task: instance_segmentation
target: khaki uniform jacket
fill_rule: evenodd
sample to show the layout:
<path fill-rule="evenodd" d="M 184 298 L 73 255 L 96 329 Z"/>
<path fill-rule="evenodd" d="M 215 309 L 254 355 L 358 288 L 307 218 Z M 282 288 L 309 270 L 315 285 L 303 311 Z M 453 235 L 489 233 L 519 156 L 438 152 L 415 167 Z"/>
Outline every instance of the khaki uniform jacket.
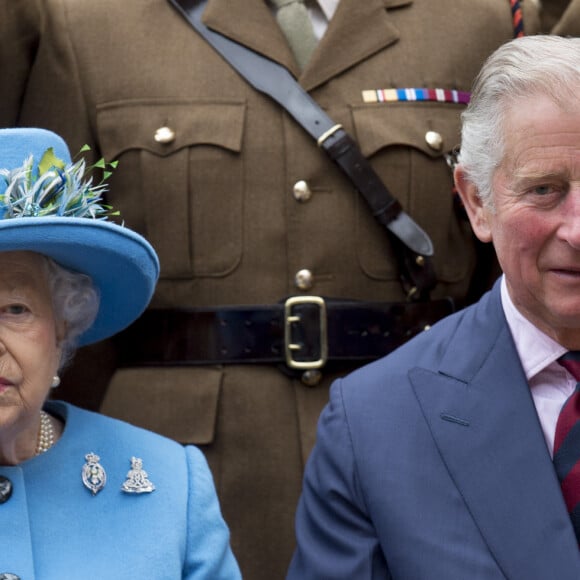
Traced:
<path fill-rule="evenodd" d="M 549 0 L 548 5 L 544 7 L 547 11 L 550 9 L 550 5 L 553 1 L 556 6 L 560 15 L 558 19 L 551 30 L 551 33 L 564 36 L 576 36 L 580 35 L 580 0 Z"/>
<path fill-rule="evenodd" d="M 39 0 L 25 0 L 21 2 L 14 2 L 10 0 L 0 0 L 0 69 L 2 76 L 4 88 L 0 102 L 0 127 L 9 127 L 16 123 L 19 107 L 33 60 L 38 44 L 41 25 L 41 14 Z"/>
<path fill-rule="evenodd" d="M 246 304 L 273 304 L 290 295 L 307 294 L 372 301 L 405 300 L 387 238 L 349 182 L 303 130 L 275 104 L 240 78 L 165 0 L 46 0 L 46 25 L 22 110 L 20 124 L 51 127 L 67 139 L 74 154 L 86 142 L 96 155 L 120 162 L 111 180 L 110 201 L 128 225 L 145 235 L 159 252 L 162 272 L 153 306 L 167 308 Z M 461 104 L 433 102 L 364 102 L 363 90 L 426 87 L 467 91 L 486 56 L 514 35 L 509 0 L 343 0 L 306 69 L 300 75 L 286 42 L 264 0 L 209 0 L 203 19 L 209 27 L 286 66 L 335 121 L 354 136 L 382 179 L 434 242 L 438 284 L 432 296 L 465 299 L 475 278 L 476 249 L 471 232 L 454 207 L 452 175 L 443 155 L 459 143 Z M 283 578 L 294 547 L 293 521 L 305 461 L 313 444 L 316 423 L 334 375 L 328 373 L 317 387 L 308 387 L 273 366 L 232 366 L 220 367 L 124 368 L 113 374 L 101 411 L 203 448 L 212 469 L 225 518 L 232 531 L 232 546 L 246 579 Z M 82 356 L 75 372 L 76 390 L 93 389 L 113 358 L 100 352 L 97 362 Z M 293 185 L 302 180 L 308 184 L 312 197 L 302 203 L 293 196 Z M 295 274 L 306 269 L 312 273 L 311 288 L 297 289 Z M 538 21 L 531 9 L 525 15 L 528 31 L 534 31 Z M 441 145 L 431 146 L 426 138 L 428 131 L 441 135 Z M 175 136 L 160 143 L 155 137 L 161 127 Z"/>

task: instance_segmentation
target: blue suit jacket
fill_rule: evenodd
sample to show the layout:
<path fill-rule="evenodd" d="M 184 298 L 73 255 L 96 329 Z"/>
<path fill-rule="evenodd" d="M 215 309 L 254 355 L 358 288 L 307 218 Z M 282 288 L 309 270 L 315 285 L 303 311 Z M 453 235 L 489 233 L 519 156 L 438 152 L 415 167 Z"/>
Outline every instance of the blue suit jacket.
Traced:
<path fill-rule="evenodd" d="M 501 305 L 498 284 L 477 304 L 442 321 L 386 358 L 363 368 L 333 385 L 330 401 L 320 418 L 317 442 L 308 463 L 296 521 L 298 546 L 287 578 L 299 580 L 317 579 L 480 580 L 578 580 L 580 576 L 580 554 L 533 402 Z"/>
<path fill-rule="evenodd" d="M 185 447 L 148 431 L 62 403 L 50 403 L 50 410 L 67 422 L 62 437 L 49 451 L 14 467 L 0 466 L 0 475 L 11 479 L 14 491 L 8 501 L 0 506 L 0 573 L 12 573 L 25 580 L 121 579 L 174 580 L 239 580 L 241 575 L 229 545 L 229 532 L 222 518 L 210 471 L 201 452 L 193 447 Z M 106 486 L 94 496 L 83 484 L 81 475 L 86 453 L 97 453 L 107 476 Z M 152 493 L 128 494 L 120 490 L 127 477 L 133 456 L 143 459 L 143 468 L 156 488 Z"/>

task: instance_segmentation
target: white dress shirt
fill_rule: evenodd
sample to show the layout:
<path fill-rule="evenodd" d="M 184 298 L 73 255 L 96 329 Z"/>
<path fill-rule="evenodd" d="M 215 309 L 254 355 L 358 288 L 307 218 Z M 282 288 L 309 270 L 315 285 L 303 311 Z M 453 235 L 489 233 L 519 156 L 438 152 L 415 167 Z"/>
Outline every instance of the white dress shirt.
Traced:
<path fill-rule="evenodd" d="M 536 327 L 519 312 L 511 300 L 504 277 L 501 281 L 501 296 L 503 309 L 528 382 L 549 451 L 552 454 L 557 419 L 563 404 L 575 389 L 576 381 L 570 373 L 556 361 L 567 350 Z"/>
<path fill-rule="evenodd" d="M 328 25 L 334 14 L 338 6 L 340 0 L 305 0 L 306 5 L 312 22 L 315 34 L 318 40 L 320 40 L 324 34 Z"/>
<path fill-rule="evenodd" d="M 320 40 L 324 34 L 338 6 L 340 0 L 305 0 L 305 5 L 307 8 L 309 16 L 311 20 L 316 38 Z M 276 8 L 270 3 L 271 10 L 275 15 Z"/>

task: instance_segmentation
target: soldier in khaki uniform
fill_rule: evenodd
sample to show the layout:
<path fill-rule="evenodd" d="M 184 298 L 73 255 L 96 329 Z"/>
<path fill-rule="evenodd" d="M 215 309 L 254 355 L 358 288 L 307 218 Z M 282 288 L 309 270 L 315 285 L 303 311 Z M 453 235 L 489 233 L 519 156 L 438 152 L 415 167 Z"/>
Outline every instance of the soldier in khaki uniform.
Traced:
<path fill-rule="evenodd" d="M 95 157 L 120 160 L 111 180 L 110 201 L 128 225 L 145 235 L 159 252 L 162 275 L 152 307 L 165 310 L 178 332 L 179 355 L 164 351 L 168 365 L 156 364 L 147 354 L 150 343 L 168 338 L 149 327 L 131 338 L 133 362 L 122 367 L 128 342 L 81 352 L 68 378 L 71 400 L 93 407 L 101 402 L 97 394 L 81 393 L 85 375 L 108 385 L 100 410 L 204 449 L 214 474 L 223 512 L 232 532 L 232 545 L 245 577 L 250 580 L 283 578 L 294 547 L 293 521 L 305 461 L 313 445 L 317 420 L 332 380 L 364 360 L 339 365 L 332 359 L 321 369 L 294 370 L 265 356 L 250 365 L 252 348 L 272 341 L 264 327 L 247 320 L 236 332 L 248 343 L 224 365 L 198 354 L 198 344 L 215 340 L 220 328 L 189 325 L 182 309 L 235 310 L 247 304 L 273 308 L 290 296 L 316 296 L 369 303 L 400 303 L 401 320 L 379 332 L 410 336 L 422 328 L 405 317 L 408 302 L 389 240 L 349 181 L 280 106 L 251 88 L 187 23 L 166 0 L 45 0 L 45 24 L 18 123 L 48 127 L 64 135 L 73 151 L 88 143 Z M 461 304 L 480 295 L 491 278 L 483 261 L 478 263 L 475 239 L 454 200 L 452 174 L 445 157 L 459 142 L 461 103 L 440 101 L 382 101 L 382 89 L 421 88 L 468 91 L 484 59 L 499 45 L 514 36 L 510 0 L 341 0 L 307 66 L 301 71 L 265 0 L 209 0 L 204 15 L 204 24 L 285 66 L 320 105 L 356 139 L 363 153 L 406 210 L 430 236 L 434 244 L 437 284 L 431 295 L 434 300 L 451 297 Z M 536 32 L 539 22 L 533 1 L 522 1 L 526 33 Z M 353 336 L 349 348 L 364 347 L 365 337 L 377 329 L 364 328 Z M 288 344 L 273 341 L 271 351 L 277 355 Z"/>

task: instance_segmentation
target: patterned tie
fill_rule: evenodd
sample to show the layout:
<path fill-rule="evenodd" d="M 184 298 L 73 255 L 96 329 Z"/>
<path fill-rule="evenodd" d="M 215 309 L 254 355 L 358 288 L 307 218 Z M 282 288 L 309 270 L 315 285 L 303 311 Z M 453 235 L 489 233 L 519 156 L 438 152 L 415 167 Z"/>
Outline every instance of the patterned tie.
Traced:
<path fill-rule="evenodd" d="M 578 382 L 575 390 L 562 407 L 557 421 L 554 444 L 553 462 L 561 485 L 563 494 L 577 538 L 580 544 L 580 382 Z M 580 351 L 570 351 L 557 360 L 572 374 L 576 381 L 580 381 Z"/>
<path fill-rule="evenodd" d="M 308 12 L 303 0 L 271 0 L 271 3 L 277 8 L 276 13 L 276 19 L 282 31 L 286 37 L 292 51 L 301 70 L 304 68 L 308 61 L 317 44 L 317 40 L 314 31 Z"/>

